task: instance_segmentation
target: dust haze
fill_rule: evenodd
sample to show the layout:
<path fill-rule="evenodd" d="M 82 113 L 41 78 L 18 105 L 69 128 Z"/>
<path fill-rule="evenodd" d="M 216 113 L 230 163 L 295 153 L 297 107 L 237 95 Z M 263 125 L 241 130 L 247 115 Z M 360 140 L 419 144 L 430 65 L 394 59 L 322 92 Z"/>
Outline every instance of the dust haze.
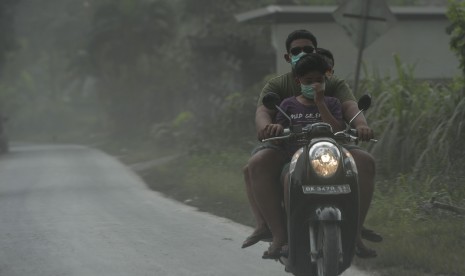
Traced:
<path fill-rule="evenodd" d="M 7 126 L 10 139 L 29 140 L 88 142 L 110 139 L 130 144 L 145 141 L 162 145 L 177 143 L 196 143 L 207 139 L 217 143 L 232 142 L 242 137 L 253 138 L 253 118 L 255 102 L 264 78 L 275 72 L 275 53 L 271 45 L 270 28 L 264 24 L 238 24 L 233 15 L 272 4 L 307 4 L 313 1 L 234 1 L 142 1 L 64 0 L 24 1 L 3 1 L 3 27 L 10 45 L 2 62 L 0 101 L 2 113 L 9 118 Z M 409 1 L 390 1 L 396 4 Z"/>

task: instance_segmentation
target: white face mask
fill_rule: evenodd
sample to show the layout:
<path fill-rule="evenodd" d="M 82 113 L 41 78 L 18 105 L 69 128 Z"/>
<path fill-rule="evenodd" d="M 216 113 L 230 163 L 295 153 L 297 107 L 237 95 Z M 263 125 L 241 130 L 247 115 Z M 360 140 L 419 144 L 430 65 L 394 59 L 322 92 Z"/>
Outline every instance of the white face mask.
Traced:
<path fill-rule="evenodd" d="M 314 99 L 314 95 L 315 91 L 314 86 L 312 84 L 310 85 L 301 84 L 301 92 L 304 97 L 308 99 L 312 100 Z"/>
<path fill-rule="evenodd" d="M 314 95 L 316 90 L 315 87 L 319 85 L 321 90 L 325 91 L 325 82 L 321 83 L 316 83 L 308 85 L 302 84 L 301 85 L 301 92 L 304 97 L 308 99 L 312 100 L 314 99 Z"/>
<path fill-rule="evenodd" d="M 306 54 L 306 53 L 302 51 L 302 52 L 295 56 L 293 55 L 291 55 L 291 64 L 292 68 L 295 68 L 296 63 L 297 63 L 302 56 Z"/>

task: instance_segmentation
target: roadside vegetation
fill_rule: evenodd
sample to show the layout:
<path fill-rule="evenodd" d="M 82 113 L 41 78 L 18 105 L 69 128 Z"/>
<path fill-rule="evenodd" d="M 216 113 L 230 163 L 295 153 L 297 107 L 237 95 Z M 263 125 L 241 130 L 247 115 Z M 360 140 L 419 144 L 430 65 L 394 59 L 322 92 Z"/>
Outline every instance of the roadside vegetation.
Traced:
<path fill-rule="evenodd" d="M 0 49 L 2 76 L 0 83 L 0 109 L 10 117 L 8 129 L 14 140 L 84 143 L 105 150 L 129 165 L 169 156 L 180 157 L 150 169 L 139 172 L 151 188 L 200 209 L 249 225 L 254 223 L 248 206 L 241 170 L 256 142 L 253 118 L 258 93 L 273 71 L 274 54 L 269 46 L 269 31 L 266 26 L 239 26 L 231 15 L 235 13 L 279 2 L 270 0 L 249 1 L 204 0 L 200 1 L 175 1 L 97 0 L 90 1 L 52 0 L 45 3 L 6 1 L 0 5 L 0 15 L 7 13 L 11 22 L 12 10 L 20 7 L 24 9 L 18 21 L 30 18 L 49 27 L 40 31 L 19 29 L 22 36 L 13 41 L 14 31 L 1 27 L 9 48 Z M 389 275 L 465 275 L 465 215 L 460 212 L 465 206 L 465 143 L 465 92 L 463 75 L 440 83 L 414 80 L 415 68 L 402 63 L 402 57 L 395 57 L 398 75 L 388 77 L 366 72 L 367 77 L 361 84 L 361 88 L 373 97 L 373 106 L 365 113 L 380 142 L 362 145 L 376 157 L 378 170 L 375 195 L 366 225 L 384 235 L 383 243 L 370 245 L 378 251 L 378 258 L 367 261 L 356 259 L 357 265 Z M 456 53 L 464 70 L 465 3 L 449 1 L 451 47 Z M 279 1 L 288 4 L 330 4 L 330 1 Z M 416 4 L 423 1 L 398 1 L 390 4 Z"/>

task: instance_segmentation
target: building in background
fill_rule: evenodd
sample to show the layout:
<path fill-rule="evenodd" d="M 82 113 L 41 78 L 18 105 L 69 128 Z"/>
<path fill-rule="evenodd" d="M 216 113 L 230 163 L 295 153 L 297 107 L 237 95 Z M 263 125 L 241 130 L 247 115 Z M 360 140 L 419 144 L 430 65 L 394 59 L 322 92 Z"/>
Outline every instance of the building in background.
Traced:
<path fill-rule="evenodd" d="M 414 76 L 419 79 L 439 80 L 452 78 L 460 74 L 458 59 L 449 47 L 450 36 L 445 31 L 450 23 L 446 15 L 447 7 L 422 6 L 424 7 L 390 7 L 397 20 L 395 24 L 385 33 L 366 48 L 363 53 L 363 63 L 370 72 L 376 71 L 382 76 L 396 77 L 397 71 L 393 55 L 398 55 L 403 63 L 415 66 Z M 289 69 L 289 64 L 285 62 L 283 55 L 286 51 L 284 43 L 287 36 L 291 31 L 298 29 L 308 29 L 318 38 L 318 46 L 331 50 L 335 57 L 335 73 L 340 77 L 351 80 L 355 78 L 356 65 L 358 50 L 342 27 L 334 21 L 332 14 L 337 8 L 336 6 L 268 6 L 266 7 L 245 12 L 236 15 L 236 19 L 241 23 L 270 24 L 272 28 L 272 44 L 276 52 L 276 63 L 277 73 L 286 73 Z M 365 74 L 361 72 L 361 79 Z"/>

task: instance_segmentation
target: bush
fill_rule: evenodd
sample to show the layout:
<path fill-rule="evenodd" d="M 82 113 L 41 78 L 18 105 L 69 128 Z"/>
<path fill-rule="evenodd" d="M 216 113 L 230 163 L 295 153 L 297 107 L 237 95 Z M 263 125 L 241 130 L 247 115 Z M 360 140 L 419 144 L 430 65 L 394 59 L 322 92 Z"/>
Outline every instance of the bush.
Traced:
<path fill-rule="evenodd" d="M 384 175 L 392 177 L 400 173 L 413 172 L 420 174 L 427 170 L 430 175 L 453 172 L 457 167 L 457 159 L 462 158 L 459 152 L 463 152 L 465 148 L 460 138 L 465 134 L 462 121 L 465 116 L 465 95 L 458 84 L 463 81 L 459 80 L 445 84 L 438 84 L 416 80 L 413 75 L 414 68 L 406 66 L 396 57 L 398 75 L 396 79 L 386 78 L 382 80 L 375 76 L 367 78 L 363 84 L 363 89 L 370 92 L 374 99 L 373 106 L 366 114 L 368 120 L 379 138 L 379 142 L 371 148 L 372 153 L 379 158 L 378 172 Z"/>
<path fill-rule="evenodd" d="M 465 2 L 461 1 L 453 0 L 449 0 L 449 4 L 447 14 L 446 14 L 450 21 L 451 21 L 451 25 L 447 29 L 447 33 L 451 35 L 450 46 L 453 51 L 455 51 L 459 59 L 460 67 L 465 74 L 465 11 Z"/>

